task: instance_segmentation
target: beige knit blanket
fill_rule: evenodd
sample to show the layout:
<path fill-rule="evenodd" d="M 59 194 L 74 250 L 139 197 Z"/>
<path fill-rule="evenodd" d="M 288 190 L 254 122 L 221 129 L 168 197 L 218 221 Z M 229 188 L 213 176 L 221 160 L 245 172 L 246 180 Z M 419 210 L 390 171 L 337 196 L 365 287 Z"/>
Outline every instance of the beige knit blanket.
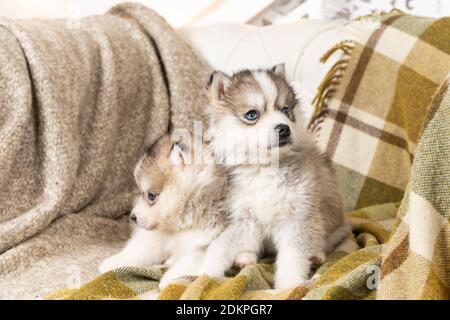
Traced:
<path fill-rule="evenodd" d="M 189 127 L 206 100 L 200 94 L 210 72 L 209 68 L 198 59 L 190 48 L 166 22 L 152 10 L 137 4 L 120 4 L 103 15 L 74 20 L 44 20 L 13 21 L 0 18 L 0 298 L 39 298 L 48 292 L 85 282 L 95 276 L 101 260 L 117 250 L 127 236 L 128 230 L 125 215 L 129 210 L 136 190 L 132 174 L 133 166 L 145 146 L 172 127 Z"/>

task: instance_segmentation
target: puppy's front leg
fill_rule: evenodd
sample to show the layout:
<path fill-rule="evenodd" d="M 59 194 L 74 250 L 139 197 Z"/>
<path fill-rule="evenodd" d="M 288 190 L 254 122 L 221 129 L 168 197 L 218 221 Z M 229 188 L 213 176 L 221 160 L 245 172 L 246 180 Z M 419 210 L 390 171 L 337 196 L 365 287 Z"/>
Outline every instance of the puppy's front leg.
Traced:
<path fill-rule="evenodd" d="M 158 231 L 150 231 L 140 228 L 136 228 L 130 239 L 123 250 L 119 253 L 104 260 L 98 269 L 102 273 L 123 266 L 133 266 L 146 267 L 157 264 L 161 264 L 166 257 L 165 242 L 166 244 L 166 235 Z"/>
<path fill-rule="evenodd" d="M 164 288 L 173 280 L 179 278 L 183 276 L 192 275 L 197 275 L 202 262 L 205 255 L 205 250 L 197 250 L 187 254 L 179 259 L 175 260 L 174 264 L 168 269 L 162 278 L 159 285 L 160 291 Z"/>
<path fill-rule="evenodd" d="M 257 225 L 256 222 L 250 219 L 245 219 L 231 222 L 227 227 L 208 247 L 204 261 L 200 270 L 200 274 L 205 274 L 218 277 L 223 276 L 225 271 L 229 269 L 233 264 L 239 253 L 246 252 L 254 253 L 257 255 L 261 252 L 262 234 L 261 227 Z"/>
<path fill-rule="evenodd" d="M 280 289 L 292 288 L 302 284 L 308 280 L 312 264 L 311 259 L 324 256 L 322 249 L 323 245 L 322 240 L 318 237 L 312 236 L 301 222 L 290 221 L 278 226 L 274 235 L 274 239 L 277 252 L 275 282 L 275 288 Z"/>

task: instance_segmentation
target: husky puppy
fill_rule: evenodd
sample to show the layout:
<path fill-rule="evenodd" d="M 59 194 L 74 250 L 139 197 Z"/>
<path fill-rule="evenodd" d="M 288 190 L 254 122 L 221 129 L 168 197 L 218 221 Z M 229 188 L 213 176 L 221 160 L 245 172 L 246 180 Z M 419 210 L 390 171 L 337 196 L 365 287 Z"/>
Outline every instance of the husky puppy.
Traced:
<path fill-rule="evenodd" d="M 190 135 L 178 138 L 174 142 L 168 135 L 160 138 L 152 146 L 148 148 L 135 167 L 134 176 L 140 192 L 129 218 L 136 226 L 130 240 L 121 252 L 105 260 L 98 269 L 103 272 L 122 266 L 148 266 L 166 263 L 173 260 L 173 265 L 168 269 L 160 283 L 160 288 L 165 287 L 169 281 L 184 275 L 197 274 L 207 246 L 223 229 L 225 220 L 224 197 L 224 189 L 226 177 L 214 163 L 212 156 L 203 148 L 203 160 L 194 162 L 194 144 Z"/>
<path fill-rule="evenodd" d="M 307 280 L 312 266 L 324 262 L 325 254 L 333 249 L 350 232 L 344 218 L 342 205 L 333 169 L 329 161 L 315 146 L 303 123 L 300 103 L 285 76 L 284 64 L 266 70 L 244 70 L 230 76 L 218 71 L 212 74 L 209 85 L 210 103 L 206 110 L 209 126 L 206 137 L 214 154 L 230 172 L 229 201 L 230 221 L 226 228 L 210 245 L 199 273 L 220 276 L 235 262 L 241 266 L 254 263 L 261 254 L 277 253 L 276 264 L 275 288 L 295 287 Z"/>

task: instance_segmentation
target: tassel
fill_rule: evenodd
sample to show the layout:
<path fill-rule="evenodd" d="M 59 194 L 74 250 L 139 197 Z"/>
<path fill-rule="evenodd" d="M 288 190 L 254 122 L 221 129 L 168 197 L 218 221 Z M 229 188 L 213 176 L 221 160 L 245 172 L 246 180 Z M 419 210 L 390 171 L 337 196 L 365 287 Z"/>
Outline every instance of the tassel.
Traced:
<path fill-rule="evenodd" d="M 347 66 L 355 44 L 355 42 L 351 40 L 347 40 L 338 43 L 327 51 L 320 59 L 320 63 L 326 63 L 330 57 L 338 51 L 343 51 L 343 57 L 334 64 L 327 73 L 318 88 L 317 93 L 312 102 L 312 105 L 314 109 L 313 114 L 307 128 L 315 132 L 316 132 L 320 129 L 318 125 L 322 123 L 325 115 L 329 100 L 333 97 L 342 79 L 345 70 Z"/>

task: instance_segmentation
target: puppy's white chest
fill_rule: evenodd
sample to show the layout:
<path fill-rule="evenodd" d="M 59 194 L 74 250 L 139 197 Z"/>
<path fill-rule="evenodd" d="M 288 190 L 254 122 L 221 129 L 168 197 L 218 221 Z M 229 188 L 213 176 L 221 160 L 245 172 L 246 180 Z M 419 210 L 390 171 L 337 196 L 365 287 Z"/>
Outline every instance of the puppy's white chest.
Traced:
<path fill-rule="evenodd" d="M 206 247 L 217 234 L 217 230 L 213 229 L 207 229 L 203 230 L 191 230 L 181 231 L 174 235 L 172 237 L 167 245 L 170 249 L 171 255 L 175 257 L 179 257 L 184 255 L 188 252 L 200 249 L 198 248 Z"/>
<path fill-rule="evenodd" d="M 276 168 L 270 168 L 265 170 L 244 172 L 236 176 L 232 200 L 232 209 L 233 215 L 237 218 L 250 217 L 255 218 L 261 223 L 265 225 L 273 224 L 276 220 L 289 213 L 290 207 L 290 195 L 285 181 Z"/>

